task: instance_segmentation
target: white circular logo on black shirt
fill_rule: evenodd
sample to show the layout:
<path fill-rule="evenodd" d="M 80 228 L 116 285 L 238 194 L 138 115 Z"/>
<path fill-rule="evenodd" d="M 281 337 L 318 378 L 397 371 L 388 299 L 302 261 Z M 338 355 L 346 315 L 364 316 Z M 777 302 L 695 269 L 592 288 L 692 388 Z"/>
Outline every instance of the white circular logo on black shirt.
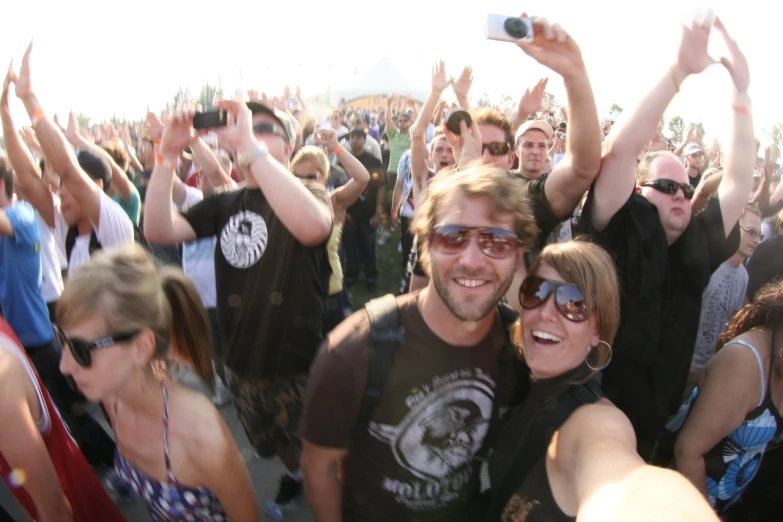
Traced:
<path fill-rule="evenodd" d="M 223 255 L 229 264 L 237 268 L 247 268 L 255 264 L 263 254 L 267 243 L 268 235 L 266 223 L 260 215 L 249 211 L 241 211 L 231 217 L 223 228 L 220 239 L 221 248 Z"/>

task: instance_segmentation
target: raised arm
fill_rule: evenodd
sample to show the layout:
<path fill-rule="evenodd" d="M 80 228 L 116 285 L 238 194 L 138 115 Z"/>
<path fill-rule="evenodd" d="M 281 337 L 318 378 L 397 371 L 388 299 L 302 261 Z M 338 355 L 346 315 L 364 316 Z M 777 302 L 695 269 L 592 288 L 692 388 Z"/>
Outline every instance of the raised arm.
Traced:
<path fill-rule="evenodd" d="M 452 78 L 450 82 L 458 103 L 460 107 L 468 111 L 471 111 L 470 103 L 468 97 L 473 80 L 472 73 L 472 67 L 466 66 L 461 73 L 459 77 L 456 81 Z"/>
<path fill-rule="evenodd" d="M 16 94 L 22 101 L 33 124 L 36 135 L 46 159 L 52 166 L 55 172 L 59 175 L 61 182 L 66 184 L 69 191 L 87 214 L 92 222 L 98 226 L 100 219 L 100 189 L 81 168 L 71 147 L 60 130 L 51 117 L 45 114 L 32 88 L 30 58 L 33 46 L 32 41 L 25 52 L 19 76 L 11 79 L 16 83 Z"/>
<path fill-rule="evenodd" d="M 415 187 L 420 189 L 422 184 L 426 184 L 426 180 L 429 170 L 427 166 L 427 159 L 428 153 L 426 139 L 427 129 L 444 90 L 449 86 L 450 82 L 447 76 L 444 63 L 441 59 L 432 68 L 432 89 L 421 112 L 415 122 L 411 130 L 411 170 Z"/>
<path fill-rule="evenodd" d="M 729 53 L 729 58 L 722 58 L 721 62 L 730 73 L 734 86 L 732 105 L 733 116 L 731 137 L 726 156 L 725 172 L 718 192 L 726 237 L 730 234 L 740 217 L 751 193 L 753 182 L 753 172 L 756 161 L 756 146 L 750 100 L 747 90 L 749 82 L 748 62 L 734 40 L 731 39 L 720 19 L 715 19 L 715 27 L 725 40 Z"/>
<path fill-rule="evenodd" d="M 346 184 L 336 189 L 331 196 L 335 216 L 343 214 L 360 196 L 370 181 L 370 174 L 361 162 L 346 149 L 340 146 L 337 140 L 337 133 L 332 129 L 321 129 L 321 135 L 316 134 L 315 139 L 316 145 L 325 146 L 330 154 L 334 154 L 336 149 L 340 148 L 337 157 L 350 179 Z"/>
<path fill-rule="evenodd" d="M 204 172 L 213 187 L 219 187 L 231 183 L 230 173 L 224 171 L 212 150 L 200 136 L 196 136 L 191 143 L 190 147 L 197 164 Z"/>
<path fill-rule="evenodd" d="M 615 406 L 603 402 L 584 406 L 573 413 L 555 436 L 547 455 L 547 471 L 556 501 L 563 511 L 583 522 L 622 522 L 639 519 L 642 513 L 645 520 L 669 520 L 702 522 L 718 520 L 707 503 L 689 483 L 677 473 L 646 465 L 636 452 L 636 439 L 630 422 Z"/>
<path fill-rule="evenodd" d="M 510 119 L 512 126 L 512 134 L 515 134 L 517 130 L 528 118 L 529 114 L 534 114 L 542 110 L 544 97 L 546 88 L 548 82 L 548 78 L 542 78 L 531 88 L 527 88 L 513 112 Z"/>
<path fill-rule="evenodd" d="M 10 112 L 9 99 L 10 85 L 15 75 L 9 67 L 3 86 L 3 90 L 0 99 L 0 113 L 7 156 L 12 168 L 26 198 L 40 214 L 49 227 L 54 228 L 54 217 L 53 196 L 51 192 L 41 180 L 41 175 L 39 167 L 28 148 L 24 144 L 15 126 Z"/>
<path fill-rule="evenodd" d="M 394 129 L 392 104 L 396 99 L 396 94 L 391 94 L 386 100 L 385 118 L 386 124 L 386 133 L 388 134 Z"/>
<path fill-rule="evenodd" d="M 64 132 L 64 134 L 69 143 L 77 150 L 89 150 L 105 159 L 111 167 L 112 172 L 111 183 L 116 189 L 123 202 L 127 203 L 131 198 L 133 187 L 124 170 L 117 164 L 109 153 L 99 146 L 84 137 L 79 131 L 78 123 L 75 115 L 72 111 L 69 115 L 67 127 Z"/>
<path fill-rule="evenodd" d="M 605 149 L 600 174 L 595 182 L 595 206 L 592 215 L 593 227 L 599 231 L 604 229 L 614 215 L 626 202 L 634 191 L 636 176 L 637 158 L 656 131 L 658 125 L 666 109 L 678 91 L 682 83 L 689 75 L 699 73 L 714 62 L 707 54 L 707 45 L 712 22 L 708 20 L 703 23 L 694 23 L 692 27 L 683 26 L 682 35 L 677 58 L 673 66 L 666 70 L 649 90 L 636 107 L 624 111 L 620 119 L 613 127 L 605 143 Z"/>
<path fill-rule="evenodd" d="M 770 190 L 771 180 L 774 169 L 774 146 L 770 146 L 765 149 L 764 162 L 764 167 L 762 171 L 761 178 L 759 185 L 750 202 L 757 205 L 763 214 L 770 205 Z"/>
<path fill-rule="evenodd" d="M 255 180 L 267 199 L 274 212 L 289 232 L 304 246 L 316 246 L 326 241 L 331 232 L 333 217 L 330 203 L 320 201 L 294 176 L 269 153 L 253 160 L 249 168 Z M 251 153 L 259 147 L 252 131 L 252 117 L 250 111 L 244 103 L 226 100 L 218 102 L 219 107 L 229 112 L 234 117 L 235 125 L 219 130 L 234 147 L 238 155 Z"/>
<path fill-rule="evenodd" d="M 565 218 L 573 212 L 584 194 L 593 182 L 599 171 L 601 163 L 601 134 L 596 105 L 589 78 L 577 43 L 558 25 L 550 25 L 544 20 L 534 19 L 534 37 L 533 41 L 520 40 L 517 45 L 527 54 L 563 77 L 568 99 L 568 112 L 570 119 L 566 145 L 566 156 L 559 162 L 545 182 L 545 194 L 554 214 L 560 218 Z"/>
<path fill-rule="evenodd" d="M 192 118 L 177 113 L 165 126 L 155 164 L 147 188 L 145 199 L 144 235 L 151 243 L 166 244 L 176 244 L 195 240 L 197 235 L 186 219 L 174 210 L 171 203 L 173 199 L 179 204 L 184 200 L 184 195 L 180 194 L 181 198 L 173 198 L 173 189 L 176 183 L 182 183 L 177 177 L 174 171 L 179 155 L 192 142 Z M 184 192 L 184 186 L 180 192 Z"/>

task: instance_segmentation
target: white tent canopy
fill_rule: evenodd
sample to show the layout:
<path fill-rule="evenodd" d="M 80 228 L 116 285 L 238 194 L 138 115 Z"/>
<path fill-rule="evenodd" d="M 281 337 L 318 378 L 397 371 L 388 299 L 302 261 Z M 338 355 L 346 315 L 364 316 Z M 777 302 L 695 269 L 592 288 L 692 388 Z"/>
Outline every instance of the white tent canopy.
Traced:
<path fill-rule="evenodd" d="M 369 97 L 387 96 L 393 94 L 404 96 L 410 95 L 415 100 L 423 103 L 429 95 L 429 89 L 425 86 L 418 85 L 406 79 L 387 57 L 384 57 L 370 70 L 349 84 L 331 91 L 331 104 L 336 105 L 342 101 L 348 103 L 354 100 Z"/>

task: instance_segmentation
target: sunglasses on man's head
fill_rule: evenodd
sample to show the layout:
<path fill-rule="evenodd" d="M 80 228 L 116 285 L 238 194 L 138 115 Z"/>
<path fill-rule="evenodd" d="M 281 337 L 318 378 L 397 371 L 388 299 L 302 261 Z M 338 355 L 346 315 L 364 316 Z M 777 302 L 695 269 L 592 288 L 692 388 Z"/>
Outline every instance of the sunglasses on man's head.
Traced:
<path fill-rule="evenodd" d="M 139 331 L 130 333 L 116 334 L 100 338 L 94 341 L 86 341 L 76 338 L 68 338 L 56 323 L 52 323 L 56 339 L 61 349 L 67 348 L 76 362 L 82 367 L 89 368 L 92 362 L 91 351 L 96 349 L 108 347 L 118 343 L 128 341 L 138 335 Z"/>
<path fill-rule="evenodd" d="M 430 239 L 432 248 L 445 254 L 455 254 L 464 250 L 472 236 L 476 235 L 479 248 L 486 256 L 496 259 L 503 259 L 513 256 L 521 245 L 520 241 L 514 233 L 504 229 L 488 227 L 484 228 L 468 227 L 457 225 L 444 225 L 434 227 L 430 233 Z"/>
<path fill-rule="evenodd" d="M 482 153 L 487 150 L 489 151 L 490 155 L 497 156 L 505 155 L 509 153 L 511 149 L 510 144 L 505 142 L 490 142 L 486 143 L 482 143 Z"/>
<path fill-rule="evenodd" d="M 764 234 L 762 232 L 752 228 L 747 228 L 740 225 L 740 229 L 748 233 L 753 240 L 757 239 L 761 242 L 764 238 Z"/>
<path fill-rule="evenodd" d="M 528 276 L 520 286 L 519 295 L 520 306 L 524 309 L 534 309 L 545 304 L 550 295 L 554 293 L 556 308 L 565 318 L 573 322 L 582 322 L 588 319 L 587 304 L 583 293 L 577 285 L 568 283 L 556 283 L 537 276 Z"/>
<path fill-rule="evenodd" d="M 278 136 L 287 141 L 288 137 L 284 130 L 277 125 L 273 124 L 265 123 L 260 123 L 253 126 L 253 132 L 260 135 L 271 134 Z"/>
<path fill-rule="evenodd" d="M 681 189 L 686 200 L 690 200 L 694 197 L 694 189 L 690 184 L 684 183 L 679 183 L 673 180 L 667 179 L 656 179 L 658 180 L 644 182 L 640 185 L 650 187 L 657 191 L 670 195 L 674 195 Z"/>

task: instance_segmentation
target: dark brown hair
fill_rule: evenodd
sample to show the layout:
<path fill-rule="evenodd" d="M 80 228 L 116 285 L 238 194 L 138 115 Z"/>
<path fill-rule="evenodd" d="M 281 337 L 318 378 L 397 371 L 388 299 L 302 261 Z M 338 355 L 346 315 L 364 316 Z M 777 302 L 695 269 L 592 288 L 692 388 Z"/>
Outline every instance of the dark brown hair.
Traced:
<path fill-rule="evenodd" d="M 716 351 L 733 339 L 755 327 L 765 327 L 773 330 L 783 323 L 783 279 L 765 285 L 757 292 L 752 303 L 746 305 L 735 314 L 728 323 L 724 332 L 719 335 L 716 346 Z"/>

